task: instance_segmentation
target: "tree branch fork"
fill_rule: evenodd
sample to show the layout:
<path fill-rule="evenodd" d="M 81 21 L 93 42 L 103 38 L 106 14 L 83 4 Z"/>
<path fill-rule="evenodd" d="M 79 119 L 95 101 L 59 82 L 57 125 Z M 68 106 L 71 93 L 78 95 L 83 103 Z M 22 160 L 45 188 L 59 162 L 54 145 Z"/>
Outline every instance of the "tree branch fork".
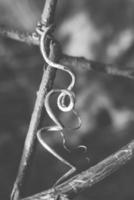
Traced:
<path fill-rule="evenodd" d="M 76 67 L 81 70 L 94 71 L 98 73 L 107 73 L 105 74 L 120 76 L 132 79 L 134 78 L 134 69 L 131 67 L 126 67 L 128 66 L 122 68 L 120 65 L 114 64 L 105 63 L 99 62 L 93 60 L 89 60 L 83 57 L 75 57 L 62 54 L 60 57 L 59 62 L 64 65 L 66 65 L 72 68 L 76 69 Z M 23 33 L 18 31 L 10 30 L 6 28 L 2 27 L 0 27 L 0 36 L 6 37 L 26 44 L 31 45 L 39 46 L 39 39 L 34 37 L 34 32 L 30 34 L 26 33 Z M 56 43 L 58 43 L 57 40 Z"/>

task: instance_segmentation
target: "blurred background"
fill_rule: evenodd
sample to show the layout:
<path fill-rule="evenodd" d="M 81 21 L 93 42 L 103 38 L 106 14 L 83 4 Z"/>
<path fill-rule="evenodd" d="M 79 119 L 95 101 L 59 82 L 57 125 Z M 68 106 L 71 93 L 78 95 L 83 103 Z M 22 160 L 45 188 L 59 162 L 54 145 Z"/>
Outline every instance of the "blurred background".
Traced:
<path fill-rule="evenodd" d="M 62 140 L 58 133 L 50 133 L 46 135 L 45 140 L 61 155 L 71 163 L 77 167 L 78 171 L 84 170 L 100 161 L 126 144 L 134 138 L 134 90 L 133 81 L 126 78 L 106 75 L 80 70 L 77 66 L 74 70 L 77 77 L 77 81 L 75 89 L 77 98 L 76 107 L 79 112 L 82 121 L 82 125 L 80 129 L 76 131 L 64 131 L 66 139 L 67 146 L 71 149 L 71 153 L 66 152 L 62 144 Z M 126 66 L 133 67 L 134 61 L 134 0 L 67 0 L 59 0 L 55 17 L 56 27 L 55 35 L 61 46 L 64 53 L 74 56 L 83 56 L 89 59 L 100 61 L 107 63 L 118 63 L 123 70 Z M 0 199 L 4 200 L 8 200 L 16 176 L 27 131 L 36 96 L 36 92 L 39 86 L 43 70 L 43 60 L 40 54 L 38 47 L 26 45 L 6 38 L 0 37 Z M 119 171 L 82 193 L 75 199 L 80 200 L 85 200 L 89 199 L 96 200 L 104 199 L 126 200 L 130 200 L 134 198 L 134 175 L 133 171 L 134 167 L 134 159 Z M 40 0 L 0 0 L 0 25 L 26 32 L 32 32 L 40 18 L 43 7 L 44 1 Z M 32 168 L 24 192 L 24 196 L 33 194 L 49 188 L 55 183 L 58 178 L 66 172 L 68 168 L 58 161 L 41 147 L 38 142 Z M 74 127 L 76 124 L 76 120 L 72 113 L 64 114 L 58 111 L 56 107 L 56 98 L 52 99 L 53 108 L 66 127 Z M 66 85 L 67 77 L 58 71 L 54 87 L 58 88 L 62 85 Z M 44 111 L 42 118 L 41 126 L 53 124 Z M 77 150 L 77 146 L 82 144 L 87 146 L 88 150 L 86 154 Z M 89 156 L 89 162 L 85 159 Z"/>

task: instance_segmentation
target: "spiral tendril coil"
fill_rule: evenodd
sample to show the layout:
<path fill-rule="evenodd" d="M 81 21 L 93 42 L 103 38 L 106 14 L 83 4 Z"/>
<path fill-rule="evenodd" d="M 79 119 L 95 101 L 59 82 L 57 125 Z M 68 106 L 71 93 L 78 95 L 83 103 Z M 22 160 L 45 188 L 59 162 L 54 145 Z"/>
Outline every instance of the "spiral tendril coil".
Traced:
<path fill-rule="evenodd" d="M 45 47 L 45 43 L 47 39 L 48 34 L 52 28 L 52 26 L 46 27 L 42 24 L 38 24 L 38 26 L 36 30 L 38 35 L 39 35 L 40 45 L 40 50 L 45 62 L 50 66 L 57 69 L 61 70 L 69 74 L 69 75 L 71 79 L 70 83 L 66 89 L 53 89 L 48 92 L 45 99 L 44 100 L 44 106 L 46 110 L 48 115 L 52 120 L 55 124 L 55 126 L 50 126 L 41 128 L 37 133 L 37 138 L 41 145 L 54 156 L 59 160 L 70 168 L 71 168 L 68 172 L 61 177 L 56 183 L 56 184 L 66 178 L 74 172 L 76 171 L 76 168 L 62 157 L 52 148 L 45 142 L 42 136 L 42 133 L 45 132 L 56 131 L 60 133 L 62 137 L 63 141 L 63 144 L 64 148 L 68 150 L 68 149 L 65 144 L 65 140 L 63 132 L 64 126 L 60 121 L 55 115 L 52 110 L 50 104 L 50 97 L 55 94 L 59 93 L 57 100 L 57 105 L 60 111 L 65 112 L 73 111 L 74 115 L 77 117 L 78 121 L 78 127 L 73 128 L 73 129 L 77 129 L 81 126 L 81 122 L 80 117 L 79 117 L 77 112 L 74 107 L 75 107 L 75 95 L 72 91 L 76 80 L 75 75 L 71 70 L 71 69 L 67 67 L 57 63 L 55 63 L 48 58 Z M 86 151 L 86 146 L 81 145 L 80 148 L 82 148 Z M 68 104 L 65 103 L 65 98 L 68 98 L 69 100 Z"/>

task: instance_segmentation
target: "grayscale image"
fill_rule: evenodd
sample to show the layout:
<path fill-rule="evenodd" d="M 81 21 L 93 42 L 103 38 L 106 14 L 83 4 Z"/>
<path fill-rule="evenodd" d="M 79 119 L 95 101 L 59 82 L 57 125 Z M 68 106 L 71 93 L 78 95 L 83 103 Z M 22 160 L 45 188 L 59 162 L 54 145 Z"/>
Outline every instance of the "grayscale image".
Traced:
<path fill-rule="evenodd" d="M 128 200 L 134 200 L 134 130 L 134 1 L 129 0 L 27 0 L 0 0 L 0 200 L 7 200 Z"/>

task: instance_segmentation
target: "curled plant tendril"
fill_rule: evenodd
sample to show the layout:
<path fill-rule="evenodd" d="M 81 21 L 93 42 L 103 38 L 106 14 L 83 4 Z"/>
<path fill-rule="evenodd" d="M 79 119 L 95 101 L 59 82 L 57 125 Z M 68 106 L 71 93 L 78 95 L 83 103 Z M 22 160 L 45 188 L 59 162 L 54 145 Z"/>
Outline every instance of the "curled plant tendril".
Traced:
<path fill-rule="evenodd" d="M 47 55 L 45 47 L 45 43 L 47 39 L 47 36 L 50 31 L 52 28 L 52 26 L 48 27 L 42 26 L 44 25 L 39 24 L 37 30 L 36 30 L 40 37 L 40 50 L 45 61 L 48 65 L 54 68 L 64 71 L 69 74 L 69 75 L 71 78 L 70 84 L 68 85 L 67 89 L 53 89 L 49 92 L 47 94 L 45 99 L 44 100 L 44 105 L 46 109 L 47 113 L 52 120 L 55 124 L 54 126 L 50 126 L 42 128 L 37 132 L 37 138 L 41 145 L 47 150 L 54 156 L 59 160 L 66 165 L 71 168 L 71 169 L 58 180 L 55 185 L 61 181 L 66 178 L 74 172 L 76 171 L 76 168 L 62 157 L 53 149 L 45 142 L 42 136 L 42 133 L 45 132 L 55 131 L 59 132 L 62 137 L 63 141 L 63 144 L 64 148 L 68 150 L 68 149 L 65 144 L 65 140 L 64 136 L 63 131 L 65 128 L 63 124 L 61 123 L 59 119 L 57 119 L 51 108 L 50 103 L 50 97 L 55 94 L 58 93 L 59 93 L 59 95 L 57 99 L 57 105 L 60 111 L 65 112 L 73 111 L 74 115 L 77 117 L 78 123 L 78 127 L 73 128 L 73 130 L 78 129 L 81 125 L 81 121 L 76 110 L 74 109 L 75 105 L 75 96 L 72 90 L 75 84 L 75 76 L 73 72 L 67 67 L 60 64 L 55 63 L 50 60 L 49 59 Z M 84 146 L 82 145 L 77 148 L 83 149 L 85 152 L 87 148 Z M 68 98 L 68 103 L 65 102 L 66 98 Z"/>
<path fill-rule="evenodd" d="M 44 132 L 52 131 L 56 131 L 60 132 L 61 135 L 63 139 L 63 144 L 65 149 L 66 148 L 68 150 L 66 146 L 65 147 L 65 143 L 64 134 L 62 132 L 64 128 L 64 126 L 56 117 L 52 111 L 51 106 L 50 108 L 49 100 L 50 96 L 56 93 L 63 92 L 64 92 L 71 97 L 71 100 L 73 100 L 73 95 L 71 95 L 71 92 L 66 90 L 60 90 L 56 89 L 58 90 L 51 90 L 47 95 L 44 102 L 44 105 L 49 116 L 54 122 L 56 124 L 55 126 L 51 126 L 45 127 L 41 129 L 37 132 L 37 138 L 41 145 L 54 156 L 59 160 L 66 165 L 71 168 L 64 176 L 64 178 L 62 176 L 56 183 L 56 184 L 60 182 L 60 181 L 64 179 L 70 175 L 77 170 L 76 169 L 76 168 L 63 158 L 58 154 L 57 154 L 55 150 L 50 147 L 43 139 L 42 134 Z M 72 105 L 70 104 L 71 105 L 67 106 L 64 112 L 70 111 L 71 108 L 72 110 Z"/>

